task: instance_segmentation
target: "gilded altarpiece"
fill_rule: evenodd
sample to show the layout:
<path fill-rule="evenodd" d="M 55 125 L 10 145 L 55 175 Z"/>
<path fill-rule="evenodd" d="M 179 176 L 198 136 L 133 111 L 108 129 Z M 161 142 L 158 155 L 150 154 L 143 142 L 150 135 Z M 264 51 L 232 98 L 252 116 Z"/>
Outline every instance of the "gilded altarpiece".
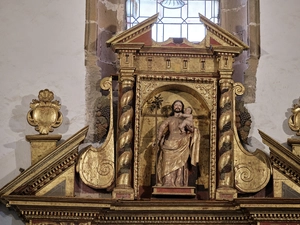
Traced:
<path fill-rule="evenodd" d="M 252 154 L 246 151 L 242 145 L 236 127 L 236 111 L 235 106 L 236 96 L 243 94 L 244 88 L 242 84 L 234 82 L 232 78 L 234 58 L 249 47 L 245 44 L 200 14 L 200 18 L 207 28 L 207 35 L 200 43 L 192 43 L 183 38 L 170 38 L 166 41 L 161 43 L 154 42 L 151 38 L 151 27 L 157 19 L 157 15 L 154 16 L 132 28 L 108 40 L 106 44 L 118 54 L 120 64 L 118 77 L 119 85 L 119 109 L 118 136 L 116 152 L 116 169 L 117 173 L 116 184 L 113 194 L 114 199 L 128 199 L 155 198 L 162 189 L 155 187 L 158 150 L 153 144 L 157 135 L 158 126 L 170 115 L 172 102 L 176 100 L 182 101 L 184 107 L 191 107 L 193 112 L 193 124 L 200 133 L 199 161 L 197 165 L 189 168 L 188 186 L 195 188 L 194 194 L 196 199 L 233 199 L 237 197 L 238 192 L 245 193 L 258 191 L 265 187 L 270 178 L 270 164 L 265 154 L 259 150 Z M 173 190 L 179 194 L 180 189 L 168 189 L 171 195 Z"/>
<path fill-rule="evenodd" d="M 242 84 L 234 82 L 232 77 L 234 60 L 242 51 L 247 50 L 248 46 L 219 26 L 213 23 L 203 16 L 198 15 L 207 29 L 206 37 L 200 43 L 192 43 L 183 38 L 171 38 L 161 43 L 154 42 L 151 38 L 151 29 L 157 18 L 157 14 L 135 26 L 119 34 L 107 41 L 107 44 L 119 57 L 118 74 L 113 79 L 118 81 L 119 92 L 117 112 L 113 110 L 112 75 L 101 79 L 101 89 L 109 92 L 108 97 L 102 99 L 102 110 L 109 120 L 107 139 L 99 146 L 88 145 L 79 152 L 79 147 L 85 139 L 88 130 L 87 126 L 56 147 L 60 135 L 47 134 L 62 123 L 59 101 L 53 101 L 53 93 L 47 89 L 39 93 L 39 100 L 33 100 L 30 111 L 27 116 L 28 121 L 41 134 L 27 137 L 32 147 L 32 165 L 0 190 L 1 202 L 18 213 L 27 225 L 47 225 L 146 224 L 275 224 L 296 224 L 300 217 L 300 199 L 284 199 L 283 190 L 277 186 L 287 187 L 298 194 L 299 186 L 299 140 L 289 140 L 293 147 L 293 153 L 260 131 L 263 141 L 271 149 L 271 159 L 259 149 L 252 153 L 244 149 L 237 126 L 241 119 L 236 108 L 236 97 L 243 94 L 244 88 Z M 188 194 L 174 188 L 172 192 L 154 192 L 161 189 L 156 185 L 158 149 L 154 143 L 157 136 L 158 128 L 170 115 L 174 101 L 179 99 L 184 106 L 191 108 L 194 128 L 199 131 L 197 163 L 188 166 Z M 44 110 L 51 112 L 52 117 L 46 119 L 48 130 L 38 124 L 46 113 L 38 113 Z M 291 129 L 299 131 L 298 112 L 290 121 Z M 276 170 L 274 174 L 273 196 L 267 195 L 272 173 L 272 167 Z M 81 182 L 83 188 L 89 188 L 91 196 L 83 195 L 79 186 L 74 185 Z M 299 107 L 295 106 L 297 112 Z"/>

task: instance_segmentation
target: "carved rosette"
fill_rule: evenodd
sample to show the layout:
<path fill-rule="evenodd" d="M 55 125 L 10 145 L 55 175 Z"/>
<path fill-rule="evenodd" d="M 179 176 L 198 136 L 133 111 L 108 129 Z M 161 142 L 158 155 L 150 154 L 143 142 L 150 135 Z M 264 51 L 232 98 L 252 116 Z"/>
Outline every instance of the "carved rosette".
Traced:
<path fill-rule="evenodd" d="M 28 123 L 32 126 L 34 126 L 36 131 L 39 131 L 39 133 L 45 135 L 53 131 L 55 127 L 56 128 L 60 126 L 63 120 L 63 116 L 61 112 L 59 111 L 61 107 L 59 101 L 55 100 L 53 102 L 54 96 L 53 92 L 47 89 L 40 91 L 38 97 L 39 100 L 33 99 L 30 105 L 31 110 L 29 111 L 27 115 L 27 119 Z"/>

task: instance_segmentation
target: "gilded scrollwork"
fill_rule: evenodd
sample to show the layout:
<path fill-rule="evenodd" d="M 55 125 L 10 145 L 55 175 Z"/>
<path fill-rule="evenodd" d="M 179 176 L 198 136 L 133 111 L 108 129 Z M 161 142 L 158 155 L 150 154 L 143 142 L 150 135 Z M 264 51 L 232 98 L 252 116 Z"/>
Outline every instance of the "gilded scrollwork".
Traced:
<path fill-rule="evenodd" d="M 241 192 L 246 193 L 256 192 L 263 189 L 266 186 L 270 179 L 271 174 L 270 173 L 270 167 L 271 167 L 269 159 L 263 151 L 257 149 L 254 153 L 250 154 L 244 151 L 240 151 L 234 155 L 238 158 L 234 167 L 235 171 L 235 185 L 237 189 Z"/>
<path fill-rule="evenodd" d="M 246 150 L 240 142 L 247 143 L 247 138 L 249 131 L 247 126 L 251 124 L 250 115 L 244 108 L 242 104 L 237 107 L 235 106 L 241 102 L 233 101 L 234 105 L 233 116 L 235 126 L 233 127 L 234 135 L 233 141 L 234 151 L 234 168 L 235 174 L 234 181 L 236 189 L 243 193 L 247 193 L 256 192 L 263 189 L 269 181 L 271 176 L 270 161 L 266 154 L 262 151 L 258 149 L 255 152 L 251 153 Z M 235 99 L 237 95 L 243 95 L 245 88 L 241 83 L 235 83 L 233 86 L 233 99 Z M 240 121 L 237 122 L 237 118 L 243 119 L 240 117 L 242 116 L 246 117 L 244 122 Z M 245 125 L 241 127 L 237 126 L 239 123 Z"/>
<path fill-rule="evenodd" d="M 112 183 L 114 178 L 114 162 L 112 157 L 112 153 L 107 149 L 101 148 L 94 148 L 93 146 L 89 146 L 84 149 L 82 154 L 80 155 L 77 166 L 77 171 L 78 171 L 83 182 L 87 185 L 94 188 L 98 189 L 105 188 L 109 187 Z"/>
<path fill-rule="evenodd" d="M 34 98 L 30 104 L 30 106 L 31 110 L 27 113 L 27 120 L 30 125 L 35 127 L 35 130 L 39 132 L 41 134 L 45 135 L 53 131 L 55 127 L 56 128 L 60 126 L 63 120 L 63 116 L 61 112 L 59 111 L 61 107 L 59 101 L 55 100 L 53 102 L 54 96 L 53 92 L 47 89 L 39 91 L 38 100 Z"/>
<path fill-rule="evenodd" d="M 101 80 L 100 87 L 104 90 L 110 89 L 110 113 L 109 130 L 106 139 L 102 145 L 97 148 L 90 145 L 81 151 L 76 167 L 77 173 L 79 171 L 80 177 L 85 184 L 91 187 L 98 189 L 108 188 L 113 182 L 115 177 L 114 154 L 114 139 L 113 118 L 112 95 L 112 80 L 110 76 Z"/>
<path fill-rule="evenodd" d="M 289 117 L 288 124 L 291 130 L 296 131 L 296 135 L 299 136 L 300 136 L 300 104 L 295 104 L 294 105 L 291 111 L 292 113 L 293 114 Z M 300 103 L 300 99 L 299 102 Z"/>
<path fill-rule="evenodd" d="M 150 83 L 145 86 L 143 91 L 144 93 L 142 94 L 145 94 L 151 92 L 156 88 L 158 84 L 153 82 L 154 83 Z"/>
<path fill-rule="evenodd" d="M 240 95 L 244 94 L 245 90 L 245 87 L 243 86 L 244 85 L 238 82 L 236 82 L 235 84 L 234 82 L 233 89 L 236 95 Z"/>
<path fill-rule="evenodd" d="M 213 90 L 211 89 L 211 85 L 207 85 L 201 84 L 203 85 L 197 84 L 196 87 L 205 99 L 210 100 L 214 97 L 212 93 Z"/>

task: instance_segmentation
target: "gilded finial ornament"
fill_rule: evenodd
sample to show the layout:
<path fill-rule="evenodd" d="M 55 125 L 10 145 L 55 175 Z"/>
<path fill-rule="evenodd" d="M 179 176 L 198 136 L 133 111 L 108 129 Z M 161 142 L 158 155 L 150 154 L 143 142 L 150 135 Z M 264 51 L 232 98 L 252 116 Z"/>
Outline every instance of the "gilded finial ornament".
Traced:
<path fill-rule="evenodd" d="M 288 122 L 290 129 L 297 132 L 296 135 L 299 136 L 300 136 L 300 104 L 295 104 L 294 105 L 294 106 L 291 111 L 292 111 L 293 115 L 291 115 L 288 121 Z M 299 102 L 300 103 L 300 99 Z"/>
<path fill-rule="evenodd" d="M 63 116 L 61 112 L 59 111 L 61 107 L 61 106 L 59 102 L 60 101 L 54 100 L 54 96 L 53 92 L 47 89 L 43 90 L 40 90 L 38 97 L 38 101 L 37 99 L 33 99 L 30 105 L 31 110 L 27 113 L 27 120 L 30 125 L 35 127 L 35 130 L 39 132 L 41 134 L 46 135 L 50 132 L 51 132 L 56 128 L 60 126 L 63 120 Z"/>

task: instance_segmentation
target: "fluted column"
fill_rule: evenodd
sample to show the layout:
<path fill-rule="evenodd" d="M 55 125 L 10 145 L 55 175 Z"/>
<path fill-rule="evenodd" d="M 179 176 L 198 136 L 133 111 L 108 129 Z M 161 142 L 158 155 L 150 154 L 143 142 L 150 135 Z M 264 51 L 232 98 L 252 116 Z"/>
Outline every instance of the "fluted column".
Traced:
<path fill-rule="evenodd" d="M 113 192 L 113 199 L 119 199 L 130 200 L 134 199 L 134 192 L 132 186 L 132 169 L 133 147 L 133 119 L 134 111 L 133 106 L 134 94 L 133 90 L 134 82 L 134 69 L 130 68 L 120 70 L 119 82 L 120 88 L 119 110 L 118 133 L 118 137 L 116 153 L 116 163 L 117 161 L 116 170 L 116 186 Z"/>
<path fill-rule="evenodd" d="M 233 129 L 234 123 L 233 114 L 234 107 L 233 100 L 233 86 L 234 82 L 232 79 L 233 69 L 232 71 L 233 55 L 222 53 L 219 59 L 219 73 L 220 77 L 219 84 L 220 93 L 219 106 L 220 111 L 219 122 L 219 134 L 218 151 L 219 155 L 218 168 L 219 175 L 218 186 L 216 194 L 216 199 L 223 199 L 230 200 L 237 197 L 237 192 L 234 186 L 234 174 L 233 167 L 234 159 L 233 160 L 234 135 Z"/>

